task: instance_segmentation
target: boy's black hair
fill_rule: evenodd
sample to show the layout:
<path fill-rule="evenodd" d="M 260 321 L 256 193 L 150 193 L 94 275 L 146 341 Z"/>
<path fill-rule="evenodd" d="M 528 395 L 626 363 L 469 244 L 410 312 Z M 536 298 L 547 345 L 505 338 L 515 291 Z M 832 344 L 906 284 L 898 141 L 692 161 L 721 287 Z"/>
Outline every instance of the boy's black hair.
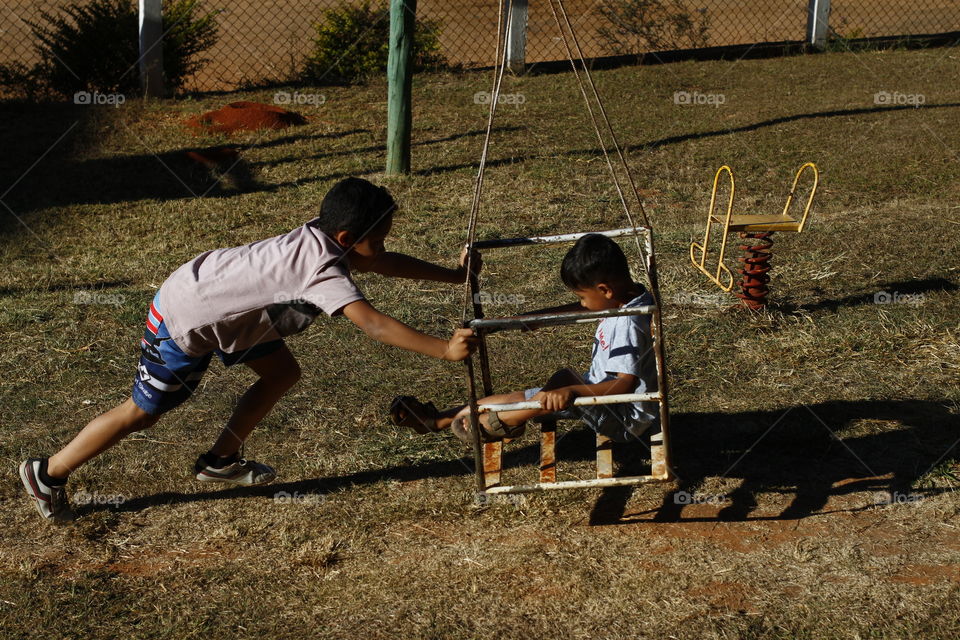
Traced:
<path fill-rule="evenodd" d="M 581 237 L 567 253 L 563 259 L 560 272 L 562 281 L 570 289 L 582 289 L 595 286 L 600 283 L 606 284 L 631 280 L 627 259 L 619 245 L 611 239 L 600 234 L 592 233 Z"/>
<path fill-rule="evenodd" d="M 377 186 L 364 179 L 352 177 L 337 182 L 328 192 L 321 203 L 319 216 L 308 223 L 331 236 L 340 231 L 349 231 L 357 241 L 389 219 L 396 207 L 394 199 L 386 188 Z"/>

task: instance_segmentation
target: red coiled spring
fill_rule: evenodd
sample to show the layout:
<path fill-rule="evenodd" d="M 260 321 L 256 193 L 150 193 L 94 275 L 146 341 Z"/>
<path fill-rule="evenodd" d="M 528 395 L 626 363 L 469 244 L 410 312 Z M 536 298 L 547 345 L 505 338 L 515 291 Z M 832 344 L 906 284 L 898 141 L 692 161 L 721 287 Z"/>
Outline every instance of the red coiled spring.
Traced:
<path fill-rule="evenodd" d="M 753 310 L 763 309 L 767 304 L 768 286 L 770 279 L 769 273 L 771 266 L 769 262 L 772 256 L 771 247 L 773 243 L 772 232 L 741 232 L 740 237 L 750 241 L 752 243 L 740 245 L 740 250 L 745 251 L 745 256 L 738 259 L 743 265 L 740 271 L 743 277 L 740 282 L 742 293 L 737 294 L 747 307 Z"/>

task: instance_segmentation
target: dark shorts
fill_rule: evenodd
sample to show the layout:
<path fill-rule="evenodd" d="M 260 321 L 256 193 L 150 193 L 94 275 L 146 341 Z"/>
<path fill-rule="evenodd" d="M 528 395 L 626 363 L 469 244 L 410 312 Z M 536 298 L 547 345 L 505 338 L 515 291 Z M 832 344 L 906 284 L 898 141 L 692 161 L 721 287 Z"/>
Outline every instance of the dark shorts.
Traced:
<path fill-rule="evenodd" d="M 257 345 L 242 352 L 226 353 L 218 349 L 198 357 L 186 355 L 171 338 L 163 319 L 157 295 L 151 304 L 147 315 L 145 335 L 141 340 L 141 354 L 131 396 L 137 406 L 151 415 L 160 415 L 178 406 L 188 399 L 195 390 L 215 353 L 227 367 L 261 358 L 278 350 L 284 345 L 283 339 Z"/>

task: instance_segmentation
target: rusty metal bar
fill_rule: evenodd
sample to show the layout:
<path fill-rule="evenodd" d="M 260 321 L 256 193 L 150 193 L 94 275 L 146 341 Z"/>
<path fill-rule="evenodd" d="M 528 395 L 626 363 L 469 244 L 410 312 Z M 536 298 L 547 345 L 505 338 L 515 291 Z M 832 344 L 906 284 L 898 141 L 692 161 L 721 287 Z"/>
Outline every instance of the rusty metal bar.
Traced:
<path fill-rule="evenodd" d="M 468 276 L 465 288 L 465 296 L 462 317 L 463 326 L 468 326 L 467 315 L 470 300 L 465 298 L 469 296 L 476 300 L 476 289 L 478 285 L 476 278 L 470 277 L 473 273 L 473 253 L 486 161 L 496 109 L 499 100 L 501 83 L 506 63 L 506 46 L 500 47 L 504 37 L 502 24 L 504 0 L 499 0 L 496 58 L 499 62 L 499 74 L 495 67 L 493 75 L 494 79 L 488 119 L 475 186 L 468 228 L 466 246 L 467 250 L 466 269 Z M 472 356 L 465 359 L 469 398 L 469 415 L 473 433 L 473 445 L 476 479 L 479 492 L 483 492 L 486 488 L 483 464 L 483 450 L 481 442 L 475 375 Z M 484 367 L 489 375 L 486 363 L 481 362 Z M 481 355 L 482 362 L 485 358 L 485 350 Z"/>
<path fill-rule="evenodd" d="M 650 284 L 650 291 L 656 306 L 650 325 L 657 371 L 658 391 L 661 397 L 659 402 L 660 430 L 658 434 L 651 434 L 651 477 L 659 481 L 667 481 L 674 477 L 671 461 L 671 455 L 669 439 L 669 416 L 668 383 L 665 363 L 666 354 L 665 350 L 658 279 L 652 234 L 646 234 L 645 241 L 648 280 Z"/>
<path fill-rule="evenodd" d="M 500 484 L 502 467 L 502 442 L 483 443 L 483 460 L 484 482 L 484 490 L 487 490 Z"/>
<path fill-rule="evenodd" d="M 656 305 L 642 305 L 599 311 L 569 312 L 557 313 L 535 314 L 495 318 L 479 318 L 469 321 L 467 327 L 488 334 L 498 330 L 521 330 L 536 327 L 557 326 L 590 322 L 611 317 L 653 315 L 657 309 Z"/>
<path fill-rule="evenodd" d="M 469 415 L 473 438 L 473 448 L 475 464 L 475 477 L 478 491 L 482 492 L 486 490 L 483 449 L 480 436 L 479 413 L 478 409 L 473 356 L 469 356 L 464 360 L 467 371 L 468 403 L 470 408 Z"/>
<path fill-rule="evenodd" d="M 631 486 L 663 482 L 664 478 L 649 475 L 645 476 L 618 477 L 597 479 L 563 481 L 542 483 L 543 482 L 526 485 L 511 485 L 494 487 L 488 490 L 488 494 L 505 494 L 539 492 L 549 490 L 578 489 L 600 488 L 620 486 Z"/>
<path fill-rule="evenodd" d="M 481 450 L 481 458 L 477 458 L 475 448 L 475 464 L 482 470 L 478 474 L 478 485 L 481 491 L 500 484 L 502 465 L 502 446 L 501 442 L 491 443 L 480 443 L 479 429 L 479 409 L 471 405 L 471 413 L 477 412 L 476 421 L 471 414 L 471 423 L 474 433 L 474 437 Z M 475 330 L 479 343 L 477 354 L 479 358 L 481 381 L 485 397 L 493 394 L 488 354 L 484 330 Z M 476 274 L 471 274 L 469 280 L 474 317 L 481 320 L 484 316 L 481 299 L 477 294 L 479 290 L 479 283 Z"/>
<path fill-rule="evenodd" d="M 478 352 L 480 364 L 481 380 L 483 387 L 485 396 L 491 396 L 493 392 L 487 347 L 483 331 L 476 331 L 479 341 Z M 474 319 L 484 319 L 484 314 L 481 297 L 478 294 L 480 289 L 477 274 L 470 274 L 469 283 L 470 290 L 474 314 Z"/>
<path fill-rule="evenodd" d="M 652 432 L 650 434 L 651 471 L 651 475 L 662 480 L 668 480 L 672 478 L 672 471 L 669 462 L 669 452 L 666 446 L 665 437 L 666 432 L 661 429 L 660 431 Z"/>
<path fill-rule="evenodd" d="M 541 422 L 541 437 L 540 458 L 539 479 L 541 483 L 551 483 L 556 482 L 556 460 L 555 449 L 557 422 L 554 420 L 545 420 Z"/>
<path fill-rule="evenodd" d="M 621 404 L 650 401 L 658 401 L 662 398 L 658 392 L 649 392 L 645 393 L 623 394 L 614 394 L 602 396 L 587 396 L 579 397 L 574 400 L 573 406 L 587 406 Z M 530 400 L 512 403 L 479 405 L 478 409 L 479 413 L 538 409 L 543 408 L 539 401 Z"/>
<path fill-rule="evenodd" d="M 596 437 L 596 450 L 597 466 L 596 473 L 598 479 L 604 479 L 613 477 L 612 441 L 607 437 L 597 432 Z"/>
<path fill-rule="evenodd" d="M 499 239 L 494 239 L 474 241 L 473 245 L 474 249 L 487 249 L 520 246 L 558 244 L 574 242 L 586 235 L 596 233 L 611 238 L 629 235 L 635 235 L 640 232 L 649 235 L 650 230 L 646 227 L 638 227 L 637 229 L 631 228 L 623 228 L 614 230 L 576 233 L 546 236 L 522 237 Z"/>

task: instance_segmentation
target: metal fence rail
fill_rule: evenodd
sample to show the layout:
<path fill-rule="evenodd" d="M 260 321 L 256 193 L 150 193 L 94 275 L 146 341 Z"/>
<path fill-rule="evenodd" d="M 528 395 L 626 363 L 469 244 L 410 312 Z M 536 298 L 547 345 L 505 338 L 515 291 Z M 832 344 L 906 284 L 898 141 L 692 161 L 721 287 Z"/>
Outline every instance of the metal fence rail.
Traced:
<path fill-rule="evenodd" d="M 668 26 L 653 29 L 652 37 L 617 30 L 616 23 L 636 19 L 638 7 L 651 6 L 650 0 L 565 0 L 586 57 L 622 54 L 641 54 L 659 50 L 804 40 L 807 36 L 811 0 L 661 0 L 659 6 L 683 14 L 696 25 L 705 27 L 699 37 L 691 37 L 691 29 L 675 31 Z M 203 0 L 205 10 L 222 10 L 218 17 L 220 40 L 203 56 L 210 60 L 188 82 L 187 89 L 203 91 L 235 89 L 243 85 L 295 80 L 311 48 L 315 22 L 322 21 L 324 10 L 340 4 L 343 0 Z M 960 2 L 953 0 L 831 0 L 828 27 L 831 37 L 851 38 L 949 33 L 960 30 Z M 440 44 L 447 63 L 468 67 L 492 65 L 497 17 L 497 0 L 419 0 L 418 17 L 440 22 Z M 35 40 L 27 23 L 38 20 L 42 11 L 56 12 L 67 5 L 88 0 L 7 0 L 0 9 L 0 64 L 36 62 Z M 566 59 L 547 1 L 529 1 L 523 47 L 524 60 L 527 64 Z M 673 24 L 662 12 L 652 11 L 648 21 Z"/>

